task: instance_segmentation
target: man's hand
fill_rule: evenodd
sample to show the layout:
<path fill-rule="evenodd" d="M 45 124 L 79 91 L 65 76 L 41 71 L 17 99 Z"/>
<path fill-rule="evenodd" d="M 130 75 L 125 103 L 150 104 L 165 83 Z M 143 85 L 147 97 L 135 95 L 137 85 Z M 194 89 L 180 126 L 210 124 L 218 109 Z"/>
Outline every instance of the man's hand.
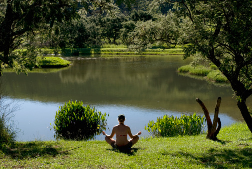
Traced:
<path fill-rule="evenodd" d="M 105 135 L 106 135 L 105 131 L 102 131 L 102 134 Z"/>
<path fill-rule="evenodd" d="M 141 131 L 140 130 L 137 134 L 137 135 L 141 135 Z"/>

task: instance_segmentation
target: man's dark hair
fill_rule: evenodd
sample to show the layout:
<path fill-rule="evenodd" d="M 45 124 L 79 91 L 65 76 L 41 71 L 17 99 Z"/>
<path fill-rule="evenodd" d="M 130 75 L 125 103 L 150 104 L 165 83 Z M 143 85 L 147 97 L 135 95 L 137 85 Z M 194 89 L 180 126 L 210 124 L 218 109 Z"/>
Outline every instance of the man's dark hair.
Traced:
<path fill-rule="evenodd" d="M 125 120 L 125 116 L 122 114 L 118 116 L 118 120 L 121 122 L 123 122 Z"/>

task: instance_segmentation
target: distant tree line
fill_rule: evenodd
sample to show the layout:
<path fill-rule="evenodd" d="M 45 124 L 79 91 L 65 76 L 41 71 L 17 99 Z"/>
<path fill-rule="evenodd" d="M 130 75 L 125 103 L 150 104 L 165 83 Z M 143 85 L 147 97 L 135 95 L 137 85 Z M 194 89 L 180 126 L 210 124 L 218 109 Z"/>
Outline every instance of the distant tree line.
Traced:
<path fill-rule="evenodd" d="M 42 47 L 48 47 L 53 48 L 57 47 L 62 48 L 78 48 L 95 47 L 99 47 L 105 44 L 123 44 L 130 45 L 131 43 L 132 36 L 137 36 L 132 32 L 136 31 L 135 28 L 139 27 L 139 23 L 143 23 L 145 22 L 158 20 L 158 16 L 155 15 L 147 11 L 139 10 L 134 10 L 127 14 L 119 13 L 107 15 L 101 14 L 89 15 L 81 15 L 81 17 L 70 22 L 72 23 L 66 22 L 59 23 L 53 26 L 53 31 L 48 37 L 43 39 L 43 42 L 39 45 Z"/>

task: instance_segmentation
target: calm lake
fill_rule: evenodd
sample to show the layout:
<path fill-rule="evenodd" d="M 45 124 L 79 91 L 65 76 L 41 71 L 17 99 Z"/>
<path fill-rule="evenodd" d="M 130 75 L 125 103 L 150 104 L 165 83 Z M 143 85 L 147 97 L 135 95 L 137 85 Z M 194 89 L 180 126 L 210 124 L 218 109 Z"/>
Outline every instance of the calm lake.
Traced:
<path fill-rule="evenodd" d="M 56 112 L 62 104 L 71 100 L 80 100 L 86 105 L 94 106 L 99 111 L 110 114 L 107 119 L 108 127 L 106 133 L 110 134 L 112 127 L 117 124 L 117 116 L 120 114 L 125 114 L 126 118 L 125 124 L 130 126 L 133 134 L 142 131 L 141 137 L 147 137 L 150 135 L 144 129 L 148 122 L 166 114 L 178 116 L 182 114 L 191 114 L 195 112 L 203 116 L 203 112 L 199 104 L 194 100 L 198 97 L 203 101 L 210 112 L 213 119 L 213 114 L 217 98 L 222 96 L 222 102 L 220 108 L 220 115 L 222 126 L 229 125 L 237 121 L 241 121 L 242 117 L 236 104 L 231 87 L 222 87 L 214 85 L 206 81 L 191 78 L 178 74 L 176 70 L 182 65 L 188 64 L 191 60 L 183 60 L 181 56 L 138 56 L 136 57 L 110 58 L 104 58 L 90 59 L 78 57 L 72 58 L 73 64 L 71 67 L 50 73 L 29 73 L 28 76 L 22 74 L 18 75 L 14 73 L 4 73 L 0 79 L 5 103 L 11 103 L 11 107 L 17 107 L 13 114 L 12 120 L 19 131 L 17 137 L 17 141 L 54 140 L 54 133 L 53 129 L 51 130 Z M 103 140 L 105 136 L 99 135 L 94 139 Z"/>

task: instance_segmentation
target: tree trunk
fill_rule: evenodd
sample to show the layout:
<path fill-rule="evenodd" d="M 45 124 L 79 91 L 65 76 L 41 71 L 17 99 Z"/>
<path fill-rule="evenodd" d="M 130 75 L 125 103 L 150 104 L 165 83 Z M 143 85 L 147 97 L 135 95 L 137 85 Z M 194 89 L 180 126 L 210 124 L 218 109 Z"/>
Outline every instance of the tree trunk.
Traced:
<path fill-rule="evenodd" d="M 207 109 L 201 100 L 198 97 L 196 100 L 200 105 L 202 108 L 204 112 L 205 117 L 206 117 L 208 128 L 208 132 L 206 138 L 213 140 L 218 140 L 217 138 L 217 134 L 218 134 L 221 128 L 221 123 L 220 118 L 218 118 L 219 109 L 221 101 L 221 98 L 219 97 L 216 104 L 214 117 L 213 124 L 212 122 Z M 218 124 L 218 128 L 217 125 L 217 123 Z M 216 128 L 217 127 L 217 130 Z"/>
<path fill-rule="evenodd" d="M 203 102 L 198 98 L 196 98 L 196 100 L 200 105 L 202 108 L 207 121 L 208 131 L 209 134 L 211 132 L 212 124 L 211 117 L 210 119 L 209 113 Z"/>
<path fill-rule="evenodd" d="M 13 15 L 12 8 L 10 2 L 7 5 L 5 17 L 1 25 L 2 28 L 1 29 L 2 32 L 1 32 L 3 48 L 3 58 L 1 58 L 1 61 L 8 64 L 9 62 L 9 54 L 12 41 L 11 30 L 12 25 L 13 21 L 12 16 Z"/>
<path fill-rule="evenodd" d="M 252 134 L 252 118 L 249 111 L 248 110 L 246 103 L 246 100 L 243 99 L 239 101 L 238 100 L 237 104 L 240 110 L 244 120 L 245 120 L 246 123 L 248 127 Z"/>
<path fill-rule="evenodd" d="M 218 117 L 219 109 L 221 101 L 221 99 L 222 98 L 218 97 L 215 109 L 215 111 L 213 123 L 211 133 L 214 133 L 216 129 L 218 121 Z"/>

